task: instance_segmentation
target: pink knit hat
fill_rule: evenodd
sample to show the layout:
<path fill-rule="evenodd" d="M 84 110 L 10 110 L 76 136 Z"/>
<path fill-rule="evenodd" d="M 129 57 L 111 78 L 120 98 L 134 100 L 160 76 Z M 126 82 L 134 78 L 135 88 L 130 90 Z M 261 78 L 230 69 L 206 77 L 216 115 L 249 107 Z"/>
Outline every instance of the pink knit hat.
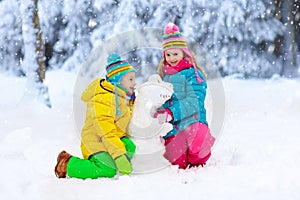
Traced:
<path fill-rule="evenodd" d="M 171 49 L 180 49 L 187 55 L 192 59 L 192 56 L 189 50 L 188 49 L 186 41 L 179 30 L 179 29 L 176 25 L 172 23 L 168 23 L 165 27 L 164 29 L 163 42 L 162 46 L 163 48 L 163 52 L 164 54 L 166 50 Z"/>
<path fill-rule="evenodd" d="M 184 38 L 179 30 L 179 28 L 173 23 L 169 23 L 165 26 L 164 30 L 163 41 L 162 45 L 163 51 L 163 56 L 165 59 L 165 51 L 169 49 L 181 49 L 189 58 L 193 65 L 198 82 L 202 82 L 202 80 L 198 75 L 196 67 L 195 62 L 191 53 L 187 46 L 187 44 L 185 38 Z"/>

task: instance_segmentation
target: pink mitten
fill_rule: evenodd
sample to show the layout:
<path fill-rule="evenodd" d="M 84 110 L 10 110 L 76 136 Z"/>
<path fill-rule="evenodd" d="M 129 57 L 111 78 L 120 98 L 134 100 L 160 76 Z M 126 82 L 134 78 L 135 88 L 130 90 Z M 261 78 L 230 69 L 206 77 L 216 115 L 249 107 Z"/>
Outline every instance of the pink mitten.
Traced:
<path fill-rule="evenodd" d="M 158 119 L 159 123 L 162 124 L 166 122 L 168 122 L 172 120 L 173 120 L 173 115 L 171 111 L 170 110 L 170 109 L 165 108 L 161 108 L 159 109 L 155 112 L 153 117 Z"/>

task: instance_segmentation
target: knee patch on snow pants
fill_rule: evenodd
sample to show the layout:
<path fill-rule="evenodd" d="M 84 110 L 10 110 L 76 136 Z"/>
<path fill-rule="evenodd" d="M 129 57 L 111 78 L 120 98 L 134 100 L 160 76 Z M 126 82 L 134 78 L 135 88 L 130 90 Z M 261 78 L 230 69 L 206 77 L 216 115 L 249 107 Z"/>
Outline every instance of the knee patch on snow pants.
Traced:
<path fill-rule="evenodd" d="M 191 125 L 184 130 L 179 132 L 179 133 L 170 137 L 166 139 L 165 144 L 165 150 L 164 157 L 168 160 L 174 165 L 178 165 L 180 168 L 184 169 L 188 167 L 188 165 L 195 165 L 195 166 L 204 164 L 209 158 L 211 154 L 211 148 L 214 143 L 215 139 L 210 133 L 210 131 L 206 124 L 198 122 Z"/>

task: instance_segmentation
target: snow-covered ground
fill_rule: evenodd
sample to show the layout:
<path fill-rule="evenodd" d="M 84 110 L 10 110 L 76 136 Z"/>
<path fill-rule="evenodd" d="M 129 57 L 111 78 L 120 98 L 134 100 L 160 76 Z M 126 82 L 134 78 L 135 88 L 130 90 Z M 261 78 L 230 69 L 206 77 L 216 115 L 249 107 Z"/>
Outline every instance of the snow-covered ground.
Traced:
<path fill-rule="evenodd" d="M 37 103 L 23 101 L 22 97 L 24 92 L 25 79 L 8 77 L 0 75 L 0 164 L 1 177 L 0 192 L 0 199 L 19 200 L 45 200 L 62 199 L 66 200 L 99 199 L 173 199 L 206 199 L 213 200 L 217 199 L 228 200 L 234 199 L 253 200 L 280 199 L 296 200 L 300 199 L 300 170 L 300 79 L 292 80 L 280 78 L 275 78 L 268 80 L 242 80 L 231 78 L 222 79 L 226 97 L 226 112 L 222 134 L 213 150 L 213 155 L 206 167 L 182 171 L 173 166 L 169 166 L 153 173 L 136 174 L 108 179 L 103 178 L 94 180 L 64 179 L 56 179 L 53 169 L 56 163 L 57 154 L 64 149 L 77 156 L 81 156 L 80 147 L 79 129 L 76 125 L 73 114 L 73 93 L 76 75 L 61 71 L 47 73 L 47 83 L 49 87 L 53 108 L 49 109 Z"/>

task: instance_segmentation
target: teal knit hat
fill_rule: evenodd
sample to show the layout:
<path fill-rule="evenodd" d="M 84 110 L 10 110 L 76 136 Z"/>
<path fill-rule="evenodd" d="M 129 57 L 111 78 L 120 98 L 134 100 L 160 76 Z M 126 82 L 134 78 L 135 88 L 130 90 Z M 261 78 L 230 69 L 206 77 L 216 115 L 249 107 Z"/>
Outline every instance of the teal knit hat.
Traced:
<path fill-rule="evenodd" d="M 124 87 L 120 84 L 120 82 L 123 76 L 128 73 L 131 72 L 136 72 L 136 69 L 132 66 L 129 64 L 127 60 L 123 60 L 120 55 L 116 53 L 113 53 L 109 55 L 107 59 L 106 74 L 106 80 L 114 85 L 114 91 L 116 98 L 116 115 L 120 117 L 121 113 L 119 104 L 117 87 L 125 91 Z"/>
<path fill-rule="evenodd" d="M 130 72 L 136 72 L 136 71 L 133 66 L 130 65 L 127 60 L 123 60 L 120 55 L 116 53 L 113 53 L 108 56 L 107 61 L 106 71 L 107 73 L 106 78 L 109 82 L 119 84 L 122 77 L 126 74 Z"/>

